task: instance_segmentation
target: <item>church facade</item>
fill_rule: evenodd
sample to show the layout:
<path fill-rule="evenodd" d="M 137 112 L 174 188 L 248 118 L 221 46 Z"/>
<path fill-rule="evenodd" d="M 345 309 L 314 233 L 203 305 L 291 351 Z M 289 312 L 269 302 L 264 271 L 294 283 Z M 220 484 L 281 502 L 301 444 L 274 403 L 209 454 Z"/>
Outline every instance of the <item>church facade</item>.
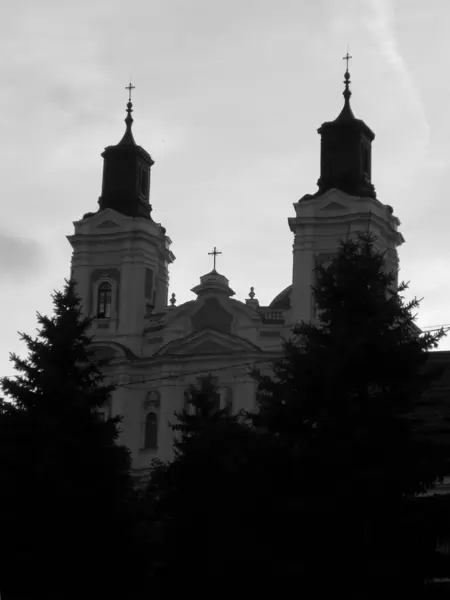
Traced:
<path fill-rule="evenodd" d="M 120 142 L 105 149 L 102 188 L 98 209 L 74 223 L 74 233 L 67 237 L 73 249 L 71 277 L 75 280 L 85 314 L 92 317 L 93 346 L 108 379 L 117 386 L 109 406 L 103 408 L 104 416 L 120 414 L 123 418 L 121 440 L 131 450 L 133 470 L 137 474 L 145 472 L 152 458 L 170 459 L 173 454 L 173 435 L 169 423 L 175 420 L 174 413 L 185 406 L 187 388 L 211 374 L 218 387 L 217 404 L 232 411 L 255 408 L 256 385 L 250 374 L 252 367 L 266 368 L 281 352 L 283 338 L 288 338 L 296 322 L 315 320 L 315 310 L 312 292 L 316 266 L 328 260 L 342 240 L 358 231 L 372 231 L 381 250 L 386 250 L 388 268 L 398 270 L 397 248 L 404 241 L 392 208 L 378 200 L 371 179 L 372 145 L 374 134 L 364 122 L 354 116 L 350 104 L 350 77 L 347 69 L 345 76 L 344 105 L 338 117 L 320 126 L 321 145 L 320 176 L 316 193 L 303 196 L 294 206 L 294 214 L 287 219 L 293 237 L 292 282 L 267 306 L 260 306 L 251 288 L 248 299 L 237 300 L 228 279 L 214 269 L 203 275 L 192 289 L 196 299 L 177 305 L 169 289 L 169 266 L 176 259 L 170 249 L 171 241 L 164 227 L 152 219 L 150 199 L 151 171 L 154 161 L 145 149 L 136 144 L 132 131 L 132 102 L 127 103 L 126 130 Z"/>

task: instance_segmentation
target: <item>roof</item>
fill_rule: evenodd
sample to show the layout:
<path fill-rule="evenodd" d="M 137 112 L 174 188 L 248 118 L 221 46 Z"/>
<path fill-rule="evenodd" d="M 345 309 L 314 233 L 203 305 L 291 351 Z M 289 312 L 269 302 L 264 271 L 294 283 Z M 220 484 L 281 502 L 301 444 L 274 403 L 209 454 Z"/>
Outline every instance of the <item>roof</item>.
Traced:
<path fill-rule="evenodd" d="M 289 285 L 273 299 L 268 308 L 275 309 L 288 309 L 291 307 L 291 303 L 292 285 Z"/>

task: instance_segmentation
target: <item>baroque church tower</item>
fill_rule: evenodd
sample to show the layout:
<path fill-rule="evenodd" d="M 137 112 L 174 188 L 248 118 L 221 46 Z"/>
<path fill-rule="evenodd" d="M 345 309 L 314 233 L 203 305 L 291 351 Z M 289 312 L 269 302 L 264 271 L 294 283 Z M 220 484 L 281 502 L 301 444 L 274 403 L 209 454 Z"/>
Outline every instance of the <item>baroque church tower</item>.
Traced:
<path fill-rule="evenodd" d="M 151 218 L 150 190 L 151 170 L 154 162 L 147 151 L 135 142 L 132 131 L 132 105 L 131 97 L 127 105 L 126 128 L 124 135 L 117 145 L 109 146 L 103 152 L 103 169 L 102 192 L 98 202 L 98 212 L 85 214 L 82 220 L 74 223 L 76 233 L 68 238 L 73 248 L 72 267 L 72 278 L 76 280 L 84 311 L 90 316 L 95 317 L 94 332 L 105 338 L 122 344 L 138 355 L 141 350 L 142 336 L 146 315 L 152 312 L 164 310 L 168 302 L 168 266 L 175 259 L 170 250 L 171 241 L 163 227 Z"/>
<path fill-rule="evenodd" d="M 376 236 L 379 249 L 387 252 L 389 270 L 398 270 L 397 248 L 404 240 L 398 230 L 399 222 L 390 206 L 382 204 L 376 197 L 371 167 L 374 133 L 363 121 L 355 117 L 350 106 L 350 76 L 347 68 L 345 75 L 344 105 L 338 118 L 320 126 L 321 146 L 320 174 L 317 193 L 303 196 L 294 206 L 295 216 L 287 220 L 294 235 L 292 283 L 267 306 L 261 306 L 252 287 L 246 301 L 236 300 L 227 278 L 216 270 L 216 248 L 212 271 L 201 276 L 200 283 L 191 289 L 196 298 L 178 305 L 173 294 L 169 303 L 168 267 L 174 259 L 164 227 L 152 219 L 150 197 L 152 157 L 134 141 L 131 96 L 127 105 L 126 130 L 120 142 L 104 150 L 102 191 L 97 212 L 87 214 L 74 223 L 75 233 L 67 238 L 73 247 L 72 278 L 76 281 L 84 312 L 92 318 L 93 348 L 101 362 L 106 378 L 117 386 L 109 405 L 101 410 L 105 416 L 122 415 L 121 442 L 130 448 L 134 472 L 139 476 L 146 475 L 152 458 L 169 459 L 173 456 L 173 433 L 169 424 L 175 421 L 174 412 L 188 407 L 186 389 L 212 374 L 217 385 L 216 406 L 232 411 L 256 408 L 256 385 L 251 375 L 252 365 L 266 371 L 281 353 L 283 340 L 290 336 L 295 322 L 315 320 L 315 309 L 312 288 L 315 282 L 315 268 L 335 253 L 340 242 L 359 231 L 370 231 Z"/>
<path fill-rule="evenodd" d="M 335 251 L 339 243 L 358 232 L 370 232 L 376 236 L 378 249 L 386 252 L 387 266 L 391 271 L 398 272 L 398 260 L 397 247 L 405 241 L 398 230 L 400 222 L 394 215 L 392 207 L 381 203 L 377 198 L 372 179 L 372 145 L 375 135 L 365 122 L 355 117 L 350 105 L 351 89 L 347 55 L 347 69 L 345 73 L 344 106 L 336 119 L 322 124 L 318 131 L 321 137 L 320 177 L 318 181 L 318 191 L 312 195 L 305 195 L 294 205 L 296 216 L 289 219 L 289 227 L 294 234 L 293 255 L 293 277 L 291 297 L 292 322 L 308 321 L 314 318 L 315 310 L 311 287 L 315 282 L 315 267 L 326 262 Z"/>

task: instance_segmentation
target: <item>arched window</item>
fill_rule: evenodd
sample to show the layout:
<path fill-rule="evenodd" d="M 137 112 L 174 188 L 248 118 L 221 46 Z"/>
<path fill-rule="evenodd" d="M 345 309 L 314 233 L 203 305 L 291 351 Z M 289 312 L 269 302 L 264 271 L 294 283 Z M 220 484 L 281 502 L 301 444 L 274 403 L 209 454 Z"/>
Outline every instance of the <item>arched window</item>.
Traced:
<path fill-rule="evenodd" d="M 97 312 L 97 318 L 110 318 L 111 314 L 111 310 L 112 290 L 111 285 L 107 282 L 103 282 L 98 289 Z"/>
<path fill-rule="evenodd" d="M 157 449 L 158 420 L 156 412 L 150 412 L 146 414 L 145 424 L 144 449 Z"/>

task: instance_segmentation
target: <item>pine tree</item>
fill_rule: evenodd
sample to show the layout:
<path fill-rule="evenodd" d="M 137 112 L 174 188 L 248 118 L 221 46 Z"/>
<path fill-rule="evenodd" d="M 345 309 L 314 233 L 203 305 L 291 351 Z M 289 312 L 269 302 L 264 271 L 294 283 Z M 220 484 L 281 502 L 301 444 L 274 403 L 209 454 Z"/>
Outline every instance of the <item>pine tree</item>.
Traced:
<path fill-rule="evenodd" d="M 217 407 L 217 391 L 211 378 L 204 380 L 200 388 L 190 387 L 187 408 L 176 414 L 178 422 L 171 426 L 176 434 L 174 459 L 170 462 L 157 464 L 145 497 L 154 529 L 152 534 L 156 542 L 155 554 L 159 562 L 154 579 L 155 584 L 164 588 L 164 582 L 170 581 L 172 592 L 192 589 L 197 597 L 210 597 L 212 590 L 217 594 L 234 593 L 250 580 L 253 593 L 258 587 L 258 578 L 254 577 L 254 571 L 262 569 L 271 559 L 265 553 L 266 535 L 264 529 L 260 529 L 260 515 L 258 505 L 265 492 L 269 475 L 265 468 L 269 463 L 268 448 L 259 435 L 244 423 L 240 413 L 232 415 L 227 409 Z"/>
<path fill-rule="evenodd" d="M 343 591 L 350 597 L 367 598 L 398 589 L 415 593 L 424 580 L 423 566 L 427 551 L 422 533 L 418 531 L 413 508 L 415 496 L 429 488 L 443 472 L 433 446 L 416 434 L 420 428 L 415 417 L 415 406 L 437 373 L 426 372 L 425 367 L 429 350 L 437 346 L 444 333 L 420 333 L 414 321 L 419 302 L 415 299 L 405 303 L 402 293 L 408 288 L 404 283 L 396 287 L 396 274 L 387 271 L 384 255 L 376 250 L 374 236 L 363 234 L 343 243 L 328 265 L 317 268 L 317 284 L 313 289 L 317 310 L 317 322 L 299 324 L 292 340 L 286 343 L 284 356 L 274 364 L 272 374 L 258 373 L 260 411 L 252 416 L 253 422 L 286 449 L 289 455 L 285 470 L 285 483 L 278 501 L 280 529 L 286 533 L 279 547 L 291 546 L 295 539 L 297 568 L 305 583 L 313 583 L 325 593 L 331 589 Z"/>
<path fill-rule="evenodd" d="M 49 317 L 38 314 L 39 329 L 36 339 L 26 334 L 20 335 L 29 350 L 25 360 L 12 353 L 11 359 L 17 372 L 15 377 L 1 379 L 1 386 L 8 399 L 0 401 L 0 524 L 2 555 L 0 565 L 0 592 L 5 600 L 20 598 L 66 598 L 95 595 L 101 590 L 112 598 L 122 582 L 116 580 L 110 569 L 117 558 L 125 568 L 135 525 L 133 518 L 133 494 L 129 472 L 129 451 L 117 444 L 119 417 L 102 420 L 99 409 L 108 403 L 113 387 L 105 384 L 90 349 L 91 339 L 88 335 L 90 319 L 82 317 L 74 282 L 66 282 L 64 290 L 53 295 L 54 315 Z"/>

